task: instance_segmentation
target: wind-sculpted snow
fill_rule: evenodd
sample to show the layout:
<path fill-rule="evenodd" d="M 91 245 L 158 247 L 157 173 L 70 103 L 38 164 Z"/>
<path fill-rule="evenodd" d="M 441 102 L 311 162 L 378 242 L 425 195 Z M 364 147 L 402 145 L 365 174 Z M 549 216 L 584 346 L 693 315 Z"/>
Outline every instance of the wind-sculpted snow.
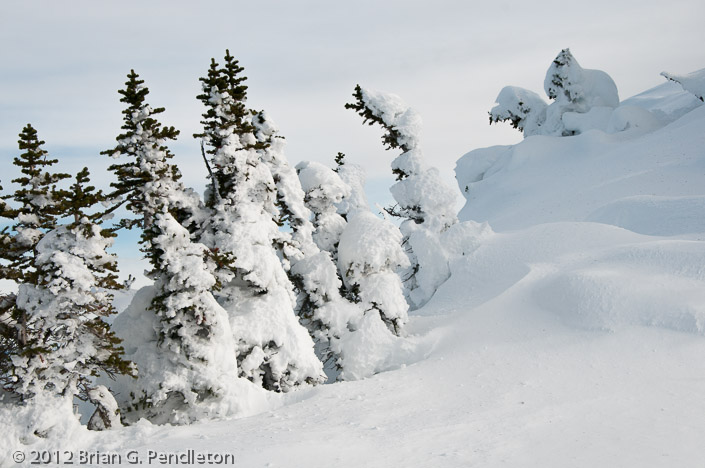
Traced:
<path fill-rule="evenodd" d="M 619 199 L 604 205 L 589 215 L 585 220 L 589 221 L 615 225 L 642 234 L 661 236 L 670 236 L 705 232 L 705 196 L 694 196 L 668 197 L 652 195 L 636 195 Z"/>
<path fill-rule="evenodd" d="M 668 232 L 691 232 L 697 221 L 686 221 L 687 212 L 676 216 L 682 219 L 673 226 L 665 226 L 664 210 L 676 208 L 676 204 L 693 204 L 694 197 L 702 196 L 702 187 L 705 182 L 705 106 L 691 107 L 695 98 L 683 99 L 683 91 L 669 87 L 658 92 L 662 95 L 628 100 L 630 108 L 617 108 L 613 114 L 620 113 L 624 119 L 614 120 L 614 125 L 626 130 L 611 134 L 596 129 L 576 136 L 563 138 L 540 136 L 529 137 L 516 145 L 478 149 L 465 155 L 457 162 L 456 175 L 459 187 L 467 201 L 459 216 L 460 220 L 488 221 L 494 230 L 516 229 L 546 222 L 593 220 L 623 225 L 612 215 L 628 205 L 633 214 L 624 226 L 649 225 L 637 228 L 638 232 L 658 234 Z M 663 127 L 630 106 L 637 106 L 655 116 L 681 116 Z M 653 203 L 635 197 L 668 197 L 681 202 L 665 202 L 665 198 L 652 198 Z M 695 204 L 692 218 L 697 217 L 700 209 Z"/>
<path fill-rule="evenodd" d="M 533 308 L 550 313 L 567 326 L 589 329 L 617 331 L 632 326 L 647 326 L 705 335 L 705 262 L 705 240 L 666 240 L 637 234 L 615 227 L 594 223 L 551 223 L 507 234 L 495 234 L 484 238 L 480 246 L 469 255 L 453 263 L 451 279 L 441 289 L 443 301 L 433 301 L 432 305 L 456 304 L 467 294 L 471 306 L 476 307 L 511 293 L 516 287 L 524 291 Z"/>
<path fill-rule="evenodd" d="M 685 90 L 689 92 L 702 101 L 705 101 L 705 68 L 685 75 L 677 75 L 666 72 L 662 72 L 661 75 L 670 80 L 680 84 L 683 88 Z"/>

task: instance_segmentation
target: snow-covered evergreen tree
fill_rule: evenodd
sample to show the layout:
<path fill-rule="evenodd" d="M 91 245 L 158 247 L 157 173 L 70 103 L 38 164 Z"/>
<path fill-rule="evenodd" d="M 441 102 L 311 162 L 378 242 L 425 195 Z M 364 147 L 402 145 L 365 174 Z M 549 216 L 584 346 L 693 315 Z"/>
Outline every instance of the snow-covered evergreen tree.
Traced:
<path fill-rule="evenodd" d="M 207 78 L 202 78 L 203 92 L 199 97 L 208 110 L 203 115 L 204 132 L 199 135 L 207 147 L 213 175 L 209 189 L 209 215 L 201 230 L 200 240 L 217 254 L 220 263 L 216 273 L 223 288 L 216 293 L 220 303 L 228 312 L 233 333 L 237 343 L 237 358 L 240 375 L 270 390 L 283 391 L 304 383 L 316 383 L 323 380 L 322 365 L 315 355 L 311 338 L 298 321 L 295 313 L 296 299 L 293 288 L 278 252 L 285 247 L 288 235 L 280 230 L 278 224 L 285 214 L 299 232 L 306 227 L 295 224 L 305 213 L 296 213 L 294 204 L 290 204 L 286 213 L 279 211 L 288 189 L 281 179 L 286 170 L 276 152 L 277 140 L 264 115 L 245 109 L 246 89 L 239 64 L 226 50 L 225 64 L 221 69 L 213 59 Z M 277 190 L 273 168 L 277 173 L 282 189 Z"/>
<path fill-rule="evenodd" d="M 185 188 L 179 181 L 181 174 L 176 166 L 167 162 L 174 157 L 165 144 L 169 140 L 175 140 L 180 132 L 173 127 L 163 127 L 154 116 L 164 112 L 164 108 L 153 108 L 144 101 L 150 90 L 132 69 L 127 76 L 126 88 L 117 92 L 123 96 L 120 100 L 128 105 L 123 111 L 123 133 L 117 137 L 118 145 L 114 148 L 100 153 L 115 158 L 127 155 L 128 161 L 111 165 L 108 169 L 116 174 L 117 181 L 110 184 L 114 189 L 109 195 L 114 204 L 109 211 L 113 211 L 124 205 L 136 217 L 120 219 L 118 227 L 130 229 L 138 227 L 143 230 L 145 236 L 149 236 L 149 228 L 153 223 L 155 214 L 164 203 L 165 198 L 169 197 L 169 209 L 181 223 L 188 226 L 200 220 L 201 209 L 198 195 L 191 189 Z"/>
<path fill-rule="evenodd" d="M 388 221 L 377 217 L 369 211 L 360 211 L 351 216 L 340 238 L 338 249 L 338 266 L 343 275 L 344 284 L 350 291 L 354 291 L 356 298 L 368 315 L 372 312 L 378 313 L 380 319 L 396 334 L 400 334 L 403 326 L 408 320 L 407 312 L 408 308 L 400 278 L 396 272 L 400 269 L 410 267 L 409 259 L 401 246 L 402 235 L 398 228 Z"/>
<path fill-rule="evenodd" d="M 9 357 L 16 346 L 15 331 L 14 321 L 11 315 L 14 309 L 16 294 L 4 294 L 0 296 L 0 376 L 5 375 L 9 372 L 11 364 Z M 10 270 L 3 260 L 6 258 L 10 248 L 11 238 L 9 232 L 9 228 L 6 226 L 0 230 L 0 279 L 6 279 L 10 274 Z M 8 204 L 3 200 L 10 197 L 2 195 L 0 198 L 0 218 L 11 219 L 11 215 Z M 0 193 L 4 190 L 0 184 Z"/>
<path fill-rule="evenodd" d="M 548 105 L 538 94 L 520 87 L 508 86 L 501 90 L 496 100 L 497 104 L 490 112 L 490 124 L 498 122 L 502 122 L 509 121 L 513 127 L 523 132 L 526 137 L 540 133 L 540 126 L 544 123 L 546 108 Z"/>
<path fill-rule="evenodd" d="M 336 166 L 335 171 L 343 182 L 348 186 L 350 191 L 349 195 L 343 198 L 340 202 L 336 204 L 337 212 L 346 220 L 351 215 L 358 211 L 369 211 L 370 207 L 364 188 L 365 184 L 366 176 L 364 168 L 360 165 L 347 163 L 343 158 L 336 158 L 337 168 Z"/>
<path fill-rule="evenodd" d="M 17 353 L 18 345 L 16 332 L 15 321 L 13 314 L 16 302 L 16 294 L 11 293 L 0 295 L 0 376 L 6 376 L 11 374 L 12 364 L 11 356 Z"/>
<path fill-rule="evenodd" d="M 404 219 L 400 228 L 404 236 L 403 242 L 412 264 L 404 274 L 408 299 L 416 309 L 425 304 L 450 274 L 447 262 L 438 236 L 457 221 L 454 208 L 456 195 L 441 179 L 438 169 L 427 166 L 423 158 L 420 143 L 421 118 L 416 111 L 406 105 L 398 96 L 365 89 L 358 85 L 353 95 L 355 103 L 346 104 L 346 108 L 355 110 L 370 125 L 377 123 L 386 131 L 381 138 L 388 149 L 400 148 L 403 153 L 392 162 L 392 170 L 398 181 L 389 189 L 398 205 L 386 210 L 391 214 Z"/>
<path fill-rule="evenodd" d="M 49 168 L 58 162 L 56 159 L 49 159 L 46 152 L 42 147 L 46 142 L 38 140 L 37 131 L 28 123 L 20 133 L 19 148 L 23 153 L 12 162 L 21 169 L 22 176 L 12 181 L 21 187 L 10 197 L 18 208 L 12 209 L 6 206 L 3 212 L 3 217 L 14 219 L 15 223 L 12 227 L 13 234 L 10 243 L 2 251 L 2 258 L 10 263 L 7 278 L 20 282 L 36 283 L 36 272 L 34 267 L 35 251 L 36 246 L 45 233 L 55 227 L 59 211 L 56 201 L 56 183 L 71 176 L 67 174 L 50 172 Z"/>
<path fill-rule="evenodd" d="M 132 402 L 144 412 L 138 413 L 158 421 L 164 420 L 175 423 L 189 422 L 210 411 L 202 409 L 225 395 L 229 383 L 237 378 L 234 363 L 235 352 L 225 312 L 217 303 L 210 292 L 218 284 L 212 272 L 208 249 L 201 244 L 193 243 L 185 226 L 190 224 L 199 210 L 192 191 L 185 189 L 181 183 L 179 169 L 168 161 L 172 156 L 166 145 L 168 140 L 174 140 L 178 133 L 173 127 L 163 127 L 154 117 L 164 109 L 153 109 L 146 101 L 148 90 L 135 72 L 131 70 L 125 89 L 119 91 L 125 104 L 123 133 L 117 137 L 117 146 L 106 153 L 114 157 L 127 156 L 130 161 L 110 166 L 117 176 L 114 195 L 126 195 L 128 208 L 137 218 L 122 221 L 121 225 L 127 227 L 140 226 L 142 230 L 140 244 L 152 267 L 148 275 L 155 282 L 150 293 L 151 302 L 143 314 L 154 314 L 152 325 L 153 337 L 132 355 L 139 368 L 140 374 Z M 132 337 L 126 337 L 125 347 L 135 348 Z"/>
<path fill-rule="evenodd" d="M 581 67 L 568 49 L 563 49 L 553 61 L 547 72 L 544 84 L 544 89 L 548 97 L 559 102 L 571 103 L 573 111 L 580 112 L 586 112 L 591 108 L 597 106 L 615 107 L 619 106 L 619 100 L 617 88 L 612 79 L 604 72 L 597 70 L 586 70 Z"/>
<path fill-rule="evenodd" d="M 332 258 L 337 262 L 337 248 L 340 237 L 347 223 L 345 218 L 338 211 L 338 205 L 351 196 L 351 189 L 336 172 L 324 165 L 316 162 L 304 161 L 296 166 L 301 186 L 305 194 L 305 204 L 313 213 L 313 224 L 314 228 L 313 239 L 320 249 L 331 254 Z"/>
<path fill-rule="evenodd" d="M 4 230 L 2 236 L 2 247 L 0 257 L 3 261 L 3 277 L 14 281 L 19 284 L 37 285 L 40 279 L 36 261 L 38 243 L 46 233 L 55 227 L 60 212 L 56 202 L 56 184 L 70 175 L 50 172 L 50 167 L 59 161 L 48 158 L 48 154 L 42 147 L 45 142 L 38 139 L 38 134 L 31 124 L 27 124 L 20 133 L 18 144 L 22 153 L 12 161 L 19 167 L 22 175 L 12 181 L 20 186 L 13 194 L 2 197 L 14 201 L 15 208 L 4 205 L 2 216 L 15 221 L 10 231 Z M 42 350 L 37 343 L 38 338 L 31 329 L 29 312 L 14 302 L 7 304 L 4 314 L 3 348 L 7 351 L 0 354 L 0 368 L 3 372 L 1 378 L 3 386 L 7 385 L 12 389 L 16 387 L 16 379 L 12 375 L 14 367 L 12 357 L 21 355 L 30 356 L 39 354 Z"/>
<path fill-rule="evenodd" d="M 608 111 L 599 115 L 597 119 L 606 122 L 611 114 L 611 110 L 619 105 L 619 100 L 617 88 L 613 80 L 604 71 L 583 69 L 574 58 L 569 49 L 563 49 L 554 60 L 547 72 L 544 84 L 544 89 L 548 97 L 555 101 L 546 108 L 546 118 L 543 124 L 543 134 L 561 135 L 566 136 L 579 133 L 584 129 L 586 124 L 591 127 L 596 125 L 590 121 L 597 120 L 593 117 L 585 117 L 584 114 L 599 112 L 600 107 Z"/>
<path fill-rule="evenodd" d="M 119 423 L 111 393 L 105 389 L 100 400 L 91 396 L 94 389 L 93 378 L 102 373 L 109 375 L 134 373 L 131 364 L 122 358 L 123 351 L 105 318 L 114 313 L 111 291 L 118 288 L 115 257 L 105 252 L 112 243 L 112 235 L 95 224 L 95 216 L 86 212 L 102 199 L 102 194 L 89 185 L 88 171 L 84 168 L 77 176 L 70 190 L 60 191 L 61 199 L 54 202 L 61 213 L 73 222 L 59 226 L 45 234 L 36 246 L 34 263 L 37 273 L 37 283 L 20 283 L 15 305 L 26 313 L 30 352 L 22 351 L 13 361 L 11 390 L 26 398 L 42 392 L 90 400 L 96 404 L 102 429 Z"/>
<path fill-rule="evenodd" d="M 398 338 L 393 333 L 399 333 L 407 318 L 406 313 L 408 307 L 404 298 L 402 285 L 396 270 L 409 264 L 400 244 L 402 235 L 394 225 L 371 214 L 364 200 L 364 193 L 359 195 L 365 206 L 350 204 L 344 217 L 336 212 L 353 191 L 339 176 L 344 168 L 353 169 L 352 165 L 340 164 L 336 172 L 321 164 L 313 162 L 303 162 L 296 166 L 306 196 L 306 204 L 314 214 L 314 237 L 322 251 L 318 256 L 333 257 L 340 268 L 331 267 L 314 256 L 305 258 L 291 269 L 308 272 L 301 277 L 309 284 L 308 288 L 323 297 L 313 310 L 319 325 L 318 336 L 326 336 L 330 355 L 335 357 L 337 378 L 341 380 L 359 379 L 374 374 L 386 351 L 374 351 L 392 346 Z M 360 182 L 360 173 L 349 171 L 357 176 L 353 181 Z M 344 260 L 340 259 L 339 249 L 343 249 Z"/>
<path fill-rule="evenodd" d="M 547 71 L 544 83 L 544 91 L 552 102 L 548 105 L 536 94 L 526 89 L 510 86 L 503 88 L 496 100 L 497 104 L 490 112 L 490 124 L 500 121 L 508 121 L 516 128 L 523 132 L 524 136 L 539 135 L 570 136 L 590 128 L 605 128 L 613 109 L 619 105 L 618 91 L 614 81 L 604 72 L 599 70 L 583 69 L 568 49 L 563 49 L 554 60 Z"/>
<path fill-rule="evenodd" d="M 284 139 L 278 138 L 276 124 L 262 112 L 255 121 L 258 140 L 270 142 L 265 149 L 261 150 L 264 162 L 269 166 L 277 188 L 278 207 L 280 211 L 280 221 L 288 223 L 292 233 L 282 232 L 281 255 L 285 262 L 285 267 L 297 294 L 297 300 L 295 310 L 301 322 L 309 331 L 316 344 L 316 350 L 329 378 L 336 379 L 357 350 L 340 348 L 340 338 L 355 330 L 363 314 L 362 309 L 341 295 L 342 284 L 331 251 L 321 247 L 319 232 L 311 221 L 312 214 L 305 201 L 305 194 L 296 171 L 288 164 L 283 152 Z"/>
<path fill-rule="evenodd" d="M 8 260 L 9 256 L 11 239 L 9 232 L 9 226 L 4 226 L 0 231 L 0 279 L 5 279 L 9 277 L 11 271 L 3 260 Z M 0 198 L 0 218 L 4 218 L 9 223 L 13 216 L 12 211 L 9 206 L 5 201 L 6 198 L 9 199 L 11 195 L 2 195 Z M 3 188 L 0 184 L 0 193 L 2 193 Z"/>

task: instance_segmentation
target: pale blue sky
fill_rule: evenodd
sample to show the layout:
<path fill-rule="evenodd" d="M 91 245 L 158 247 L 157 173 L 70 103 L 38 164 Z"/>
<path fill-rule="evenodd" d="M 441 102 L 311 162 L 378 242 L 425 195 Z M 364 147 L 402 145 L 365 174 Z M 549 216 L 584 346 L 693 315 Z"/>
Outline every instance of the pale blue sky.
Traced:
<path fill-rule="evenodd" d="M 396 93 L 420 112 L 424 120 L 424 154 L 454 187 L 453 168 L 457 159 L 472 148 L 517 142 L 522 136 L 508 126 L 488 126 L 487 113 L 503 85 L 517 85 L 542 93 L 545 71 L 561 48 L 569 47 L 583 67 L 603 69 L 613 77 L 623 99 L 662 82 L 661 70 L 684 73 L 705 67 L 704 2 L 695 0 L 591 1 L 568 6 L 564 1 L 513 2 L 509 1 L 471 2 L 466 0 L 333 2 L 329 1 L 125 1 L 117 2 L 33 0 L 1 2 L 0 9 L 0 153 L 3 169 L 1 179 L 6 191 L 14 174 L 11 160 L 17 153 L 17 133 L 30 121 L 67 172 L 89 165 L 98 184 L 108 184 L 107 161 L 97 153 L 112 146 L 120 127 L 122 106 L 117 93 L 131 67 L 139 73 L 151 90 L 150 103 L 168 108 L 161 121 L 182 130 L 181 139 L 172 147 L 188 184 L 202 190 L 206 178 L 193 133 L 199 131 L 201 105 L 195 98 L 211 57 L 221 58 L 227 47 L 247 70 L 250 107 L 267 110 L 288 140 L 287 154 L 292 165 L 307 158 L 329 163 L 339 150 L 368 170 L 371 201 L 384 204 L 390 199 L 386 188 L 393 182 L 388 165 L 395 155 L 382 149 L 377 129 L 361 125 L 360 117 L 343 108 L 356 84 Z M 119 248 L 127 267 L 138 254 L 135 247 L 123 240 Z"/>

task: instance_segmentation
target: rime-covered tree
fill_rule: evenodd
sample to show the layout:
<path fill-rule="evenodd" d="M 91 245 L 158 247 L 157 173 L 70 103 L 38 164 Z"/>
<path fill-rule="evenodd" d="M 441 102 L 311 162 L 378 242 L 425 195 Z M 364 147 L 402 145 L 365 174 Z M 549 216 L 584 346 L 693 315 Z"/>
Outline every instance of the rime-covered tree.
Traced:
<path fill-rule="evenodd" d="M 289 224 L 290 232 L 282 232 L 279 246 L 286 270 L 297 294 L 295 311 L 300 321 L 308 330 L 316 345 L 317 356 L 324 364 L 324 369 L 329 379 L 358 378 L 360 373 L 345 372 L 345 368 L 354 367 L 361 360 L 361 354 L 366 352 L 362 348 L 343 344 L 349 335 L 357 332 L 364 314 L 362 307 L 343 295 L 343 284 L 338 274 L 333 252 L 321 247 L 316 236 L 315 222 L 310 221 L 313 216 L 297 172 L 288 163 L 284 154 L 284 140 L 278 137 L 276 125 L 265 113 L 260 113 L 254 122 L 258 140 L 269 142 L 265 149 L 260 150 L 263 160 L 270 169 L 277 189 L 277 204 L 280 214 L 280 222 Z M 345 189 L 343 183 L 333 171 L 327 169 L 340 183 L 340 188 Z M 343 219 L 336 214 L 334 205 L 331 214 L 344 223 Z"/>
<path fill-rule="evenodd" d="M 48 392 L 70 398 L 74 396 L 91 401 L 98 407 L 91 427 L 107 428 L 120 423 L 115 403 L 108 389 L 101 389 L 100 399 L 95 393 L 94 377 L 99 375 L 134 374 L 133 366 L 122 357 L 123 351 L 105 318 L 114 313 L 111 291 L 118 290 L 116 258 L 105 251 L 112 243 L 113 235 L 96 224 L 96 216 L 87 213 L 95 204 L 103 200 L 102 194 L 89 185 L 88 170 L 84 167 L 69 190 L 59 190 L 60 199 L 53 202 L 59 213 L 70 223 L 56 227 L 44 235 L 36 246 L 34 263 L 38 281 L 20 283 L 16 300 L 17 308 L 27 313 L 27 329 L 31 338 L 29 347 L 13 358 L 12 375 L 14 379 L 8 388 L 26 398 L 42 392 Z"/>
<path fill-rule="evenodd" d="M 412 264 L 403 274 L 408 299 L 415 308 L 421 307 L 431 298 L 435 291 L 449 276 L 449 268 L 438 236 L 449 227 L 457 222 L 454 207 L 456 195 L 441 179 L 438 169 L 426 166 L 420 145 L 421 118 L 415 110 L 407 106 L 398 96 L 365 89 L 357 85 L 353 96 L 356 102 L 346 104 L 346 108 L 354 110 L 363 118 L 363 122 L 370 125 L 378 124 L 385 130 L 382 139 L 388 149 L 399 149 L 403 152 L 392 162 L 392 171 L 397 177 L 397 181 L 390 190 L 397 204 L 386 211 L 390 214 L 404 219 L 400 228 L 404 236 L 403 243 Z"/>
<path fill-rule="evenodd" d="M 207 109 L 202 115 L 203 132 L 193 135 L 197 138 L 201 138 L 207 149 L 205 151 L 210 157 L 211 180 L 207 200 L 208 206 L 212 208 L 217 200 L 221 199 L 234 189 L 232 168 L 222 149 L 230 144 L 228 139 L 235 135 L 245 147 L 262 148 L 261 144 L 251 138 L 254 131 L 252 123 L 252 111 L 245 106 L 247 87 L 244 83 L 246 77 L 241 75 L 244 69 L 234 57 L 226 50 L 223 68 L 212 58 L 207 75 L 198 79 L 202 82 L 202 94 L 196 96 Z"/>
<path fill-rule="evenodd" d="M 166 145 L 169 140 L 175 140 L 180 132 L 173 127 L 162 126 L 155 116 L 163 112 L 165 108 L 152 108 L 145 100 L 149 91 L 137 74 L 132 70 L 127 76 L 125 87 L 117 92 L 123 97 L 119 100 L 127 105 L 122 112 L 123 118 L 122 132 L 117 138 L 118 146 L 100 153 L 114 158 L 127 157 L 127 161 L 111 165 L 108 169 L 116 174 L 117 181 L 110 184 L 114 190 L 108 195 L 114 202 L 111 212 L 123 205 L 134 214 L 135 218 L 121 218 L 118 227 L 130 229 L 138 227 L 143 230 L 143 242 L 149 234 L 148 227 L 153 224 L 153 217 L 166 194 L 171 198 L 170 210 L 179 221 L 189 226 L 199 214 L 199 198 L 193 190 L 184 188 L 179 181 L 181 175 L 176 166 L 167 162 L 174 157 Z M 173 190 L 176 186 L 181 190 Z"/>
<path fill-rule="evenodd" d="M 50 168 L 59 161 L 49 158 L 47 152 L 41 147 L 46 143 L 38 139 L 37 131 L 28 123 L 19 135 L 19 149 L 23 152 L 13 160 L 13 164 L 19 167 L 22 175 L 12 181 L 21 187 L 12 195 L 4 197 L 13 201 L 16 208 L 12 209 L 7 207 L 3 210 L 3 216 L 15 220 L 9 245 L 2 250 L 2 258 L 10 263 L 7 278 L 20 282 L 36 283 L 36 274 L 34 263 L 36 246 L 45 233 L 54 228 L 60 213 L 56 203 L 56 183 L 71 176 L 63 173 L 51 173 Z"/>
<path fill-rule="evenodd" d="M 284 391 L 306 382 L 317 383 L 323 379 L 321 362 L 315 356 L 312 340 L 295 316 L 296 298 L 293 288 L 279 254 L 287 240 L 287 234 L 280 231 L 278 224 L 287 214 L 280 211 L 281 203 L 272 168 L 279 163 L 272 161 L 272 153 L 267 152 L 276 141 L 275 135 L 263 130 L 267 120 L 262 114 L 245 109 L 246 89 L 242 69 L 226 50 L 225 65 L 220 68 L 213 59 L 207 76 L 201 79 L 203 92 L 198 98 L 207 106 L 203 121 L 204 131 L 199 135 L 207 148 L 208 162 L 212 172 L 209 201 L 209 215 L 201 230 L 200 240 L 217 254 L 219 262 L 216 274 L 223 288 L 215 293 L 220 303 L 228 312 L 237 347 L 237 362 L 240 375 L 270 390 Z"/>
<path fill-rule="evenodd" d="M 313 214 L 312 222 L 314 227 L 313 238 L 317 246 L 322 250 L 330 253 L 333 259 L 337 262 L 337 249 L 340 237 L 346 225 L 346 220 L 338 211 L 338 205 L 351 196 L 351 189 L 341 178 L 337 172 L 320 163 L 305 161 L 296 166 L 301 185 L 305 195 L 305 204 Z"/>
<path fill-rule="evenodd" d="M 2 260 L 7 260 L 9 257 L 9 253 L 11 238 L 9 231 L 9 226 L 5 225 L 0 231 L 0 278 L 4 279 L 9 277 L 11 271 L 8 267 Z M 11 197 L 2 195 L 0 198 L 0 218 L 6 219 L 8 223 L 13 217 L 12 211 L 9 206 L 5 201 L 5 198 L 9 198 Z M 0 192 L 1 194 L 3 189 L 0 184 Z"/>
<path fill-rule="evenodd" d="M 57 183 L 70 176 L 62 173 L 53 173 L 50 169 L 58 160 L 48 158 L 48 153 L 41 147 L 46 143 L 38 139 L 37 131 L 29 123 L 20 132 L 18 143 L 21 154 L 13 159 L 13 164 L 20 168 L 21 176 L 12 181 L 20 187 L 11 195 L 5 195 L 4 199 L 14 201 L 14 208 L 4 204 L 2 216 L 15 221 L 10 230 L 3 230 L 0 257 L 3 261 L 3 277 L 14 281 L 19 284 L 36 285 L 41 279 L 36 263 L 38 253 L 37 246 L 44 235 L 55 227 L 60 213 L 56 203 L 57 198 Z M 3 315 L 3 347 L 5 351 L 0 356 L 3 385 L 14 386 L 12 357 L 22 355 L 30 357 L 41 353 L 40 339 L 32 328 L 31 317 L 25 308 L 6 298 L 6 306 Z"/>
<path fill-rule="evenodd" d="M 400 278 L 396 273 L 399 269 L 409 267 L 409 260 L 401 246 L 402 236 L 398 228 L 388 221 L 377 217 L 370 212 L 360 211 L 350 218 L 339 240 L 338 255 L 338 268 L 342 273 L 344 282 L 347 289 L 355 292 L 357 302 L 361 304 L 369 317 L 373 317 L 370 312 L 377 314 L 393 333 L 399 335 L 408 319 L 407 312 L 408 308 Z"/>
<path fill-rule="evenodd" d="M 548 70 L 544 82 L 544 90 L 549 98 L 561 102 L 570 103 L 575 112 L 586 112 L 591 108 L 596 106 L 617 107 L 619 103 L 617 87 L 609 76 L 604 71 L 583 69 L 568 49 L 563 49 L 554 60 Z"/>
<path fill-rule="evenodd" d="M 535 135 L 570 136 L 590 128 L 606 128 L 612 109 L 619 105 L 619 98 L 617 88 L 613 80 L 604 72 L 600 70 L 583 69 L 568 49 L 562 49 L 548 68 L 544 82 L 544 91 L 552 102 L 548 105 L 537 94 L 522 88 L 508 86 L 502 89 L 496 100 L 497 104 L 490 112 L 490 124 L 501 121 L 508 121 L 516 128 L 523 132 L 525 137 Z"/>
<path fill-rule="evenodd" d="M 14 309 L 16 294 L 5 294 L 0 296 L 0 376 L 5 375 L 9 372 L 11 363 L 9 358 L 17 344 L 15 337 L 15 330 L 14 321 L 11 315 Z M 9 276 L 10 270 L 2 259 L 6 258 L 6 252 L 9 252 L 11 237 L 8 232 L 9 228 L 6 226 L 0 230 L 0 279 L 4 279 Z M 9 207 L 4 200 L 5 196 L 0 196 L 0 218 L 10 219 L 11 215 Z M 3 189 L 0 185 L 0 194 Z"/>
<path fill-rule="evenodd" d="M 125 89 L 119 91 L 125 104 L 123 133 L 117 137 L 117 147 L 104 153 L 111 156 L 129 158 L 126 162 L 110 166 L 117 176 L 113 196 L 125 195 L 127 208 L 136 216 L 132 219 L 122 220 L 120 225 L 128 228 L 141 227 L 140 247 L 152 266 L 147 276 L 155 282 L 148 294 L 151 300 L 143 314 L 153 314 L 152 330 L 154 338 L 131 355 L 140 368 L 140 374 L 131 404 L 141 405 L 145 411 L 139 414 L 155 420 L 177 423 L 189 422 L 203 414 L 203 408 L 226 394 L 228 381 L 237 378 L 231 370 L 235 367 L 227 360 L 228 350 L 234 354 L 226 315 L 209 292 L 216 286 L 207 248 L 201 244 L 193 243 L 185 226 L 189 226 L 200 210 L 193 191 L 184 188 L 178 168 L 168 161 L 173 157 L 166 144 L 177 137 L 178 133 L 173 127 L 163 127 L 155 117 L 163 108 L 153 109 L 146 101 L 148 90 L 135 72 L 131 70 Z M 126 336 L 126 347 L 138 348 L 130 336 Z"/>
<path fill-rule="evenodd" d="M 545 116 L 547 104 L 539 95 L 526 89 L 512 86 L 504 87 L 496 99 L 497 105 L 489 112 L 490 116 L 490 124 L 500 122 L 509 121 L 513 127 L 523 132 L 525 136 L 540 134 L 541 126 L 545 120 Z"/>

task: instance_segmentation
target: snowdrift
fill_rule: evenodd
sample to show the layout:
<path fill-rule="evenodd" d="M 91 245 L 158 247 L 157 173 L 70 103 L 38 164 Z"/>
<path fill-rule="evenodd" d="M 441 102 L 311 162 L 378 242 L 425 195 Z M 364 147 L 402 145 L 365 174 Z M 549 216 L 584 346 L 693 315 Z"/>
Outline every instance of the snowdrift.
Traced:
<path fill-rule="evenodd" d="M 562 221 L 597 221 L 628 228 L 633 227 L 640 233 L 676 235 L 702 231 L 698 215 L 702 212 L 700 201 L 705 163 L 703 156 L 705 108 L 699 100 L 678 85 L 669 83 L 625 101 L 612 112 L 611 119 L 623 119 L 618 131 L 608 132 L 594 129 L 572 137 L 531 136 L 514 146 L 500 146 L 475 150 L 463 156 L 456 164 L 456 179 L 467 201 L 459 216 L 460 220 L 488 221 L 494 230 L 518 229 L 542 223 Z M 682 210 L 667 227 L 661 217 L 665 211 Z M 642 220 L 644 227 L 638 228 L 638 220 Z"/>

